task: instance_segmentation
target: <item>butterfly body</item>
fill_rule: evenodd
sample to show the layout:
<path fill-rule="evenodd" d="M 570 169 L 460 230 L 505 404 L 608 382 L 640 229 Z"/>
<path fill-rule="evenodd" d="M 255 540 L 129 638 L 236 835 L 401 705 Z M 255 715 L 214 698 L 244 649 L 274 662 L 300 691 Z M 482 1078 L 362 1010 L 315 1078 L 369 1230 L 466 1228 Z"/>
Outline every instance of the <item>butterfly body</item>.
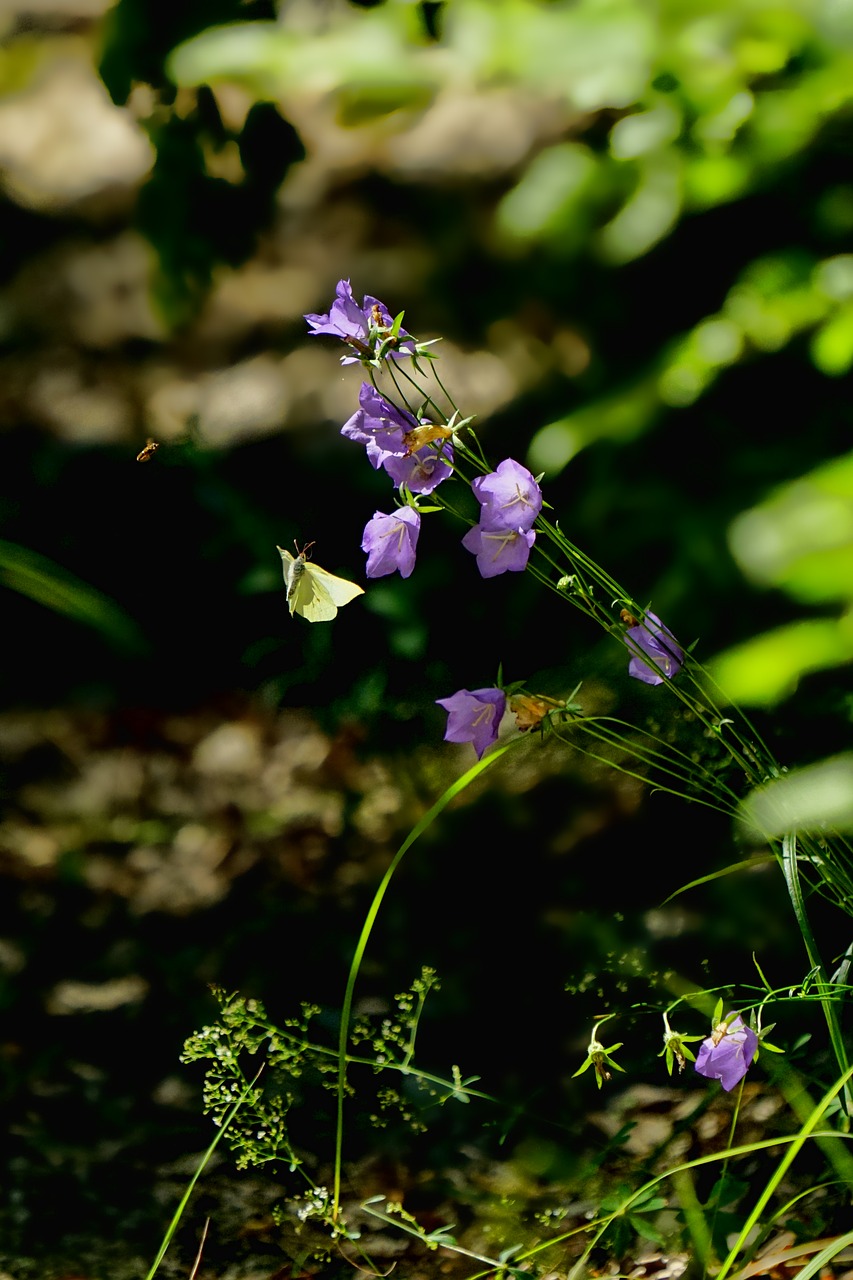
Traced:
<path fill-rule="evenodd" d="M 311 622 L 330 621 L 336 616 L 338 609 L 363 593 L 362 588 L 347 580 L 337 577 L 309 560 L 306 554 L 312 544 L 308 544 L 295 556 L 288 551 L 277 547 L 282 559 L 284 578 L 287 589 L 287 602 L 291 614 L 298 613 Z"/>

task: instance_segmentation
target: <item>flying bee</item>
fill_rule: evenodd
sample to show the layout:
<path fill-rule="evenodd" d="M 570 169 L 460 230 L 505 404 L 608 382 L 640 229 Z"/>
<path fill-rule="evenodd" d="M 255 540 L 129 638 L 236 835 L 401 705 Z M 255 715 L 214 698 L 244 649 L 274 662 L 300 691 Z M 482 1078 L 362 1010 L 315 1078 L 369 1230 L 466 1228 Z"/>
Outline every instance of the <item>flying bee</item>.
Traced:
<path fill-rule="evenodd" d="M 136 461 L 144 463 L 151 461 L 157 449 L 160 447 L 158 442 L 149 437 L 145 446 L 136 456 Z"/>

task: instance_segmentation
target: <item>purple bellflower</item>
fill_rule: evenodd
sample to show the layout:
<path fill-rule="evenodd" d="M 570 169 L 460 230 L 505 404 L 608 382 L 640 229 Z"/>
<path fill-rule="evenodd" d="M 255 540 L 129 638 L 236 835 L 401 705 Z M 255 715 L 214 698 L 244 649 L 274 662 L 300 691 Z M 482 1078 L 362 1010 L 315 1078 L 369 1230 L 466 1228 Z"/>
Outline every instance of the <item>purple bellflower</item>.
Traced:
<path fill-rule="evenodd" d="M 346 343 L 356 354 L 342 357 L 341 364 L 349 364 L 363 360 L 372 361 L 375 357 L 376 348 L 389 337 L 394 321 L 384 304 L 370 295 L 365 295 L 361 307 L 356 303 L 349 280 L 340 280 L 336 287 L 336 298 L 327 314 L 309 313 L 304 316 L 310 327 L 312 335 L 332 335 Z M 414 338 L 401 328 L 392 346 L 381 354 L 398 357 L 411 355 L 415 348 Z"/>
<path fill-rule="evenodd" d="M 376 513 L 364 530 L 362 548 L 368 555 L 366 570 L 367 578 L 376 578 L 399 571 L 403 578 L 408 578 L 414 569 L 421 518 L 419 513 L 412 507 L 403 507 L 391 514 Z"/>
<path fill-rule="evenodd" d="M 695 1071 L 708 1078 L 720 1080 L 724 1090 L 729 1091 L 742 1080 L 753 1060 L 758 1046 L 758 1038 L 755 1032 L 744 1024 L 741 1016 L 730 1012 L 724 1021 L 717 1024 L 711 1036 L 702 1041 L 695 1063 Z"/>
<path fill-rule="evenodd" d="M 626 642 L 631 641 L 628 646 L 632 653 L 628 670 L 630 676 L 650 685 L 659 685 L 679 672 L 684 662 L 685 654 L 670 631 L 654 613 L 646 612 L 644 622 L 630 626 L 626 633 Z M 635 652 L 638 648 L 651 659 L 651 665 Z"/>
<path fill-rule="evenodd" d="M 384 464 L 388 457 L 405 457 L 408 448 L 404 436 L 417 425 L 414 418 L 400 410 L 383 396 L 369 382 L 363 382 L 358 396 L 360 407 L 341 428 L 341 434 L 357 443 L 364 444 L 370 461 L 375 469 Z"/>
<path fill-rule="evenodd" d="M 437 704 L 448 712 L 448 720 L 443 740 L 455 743 L 471 742 L 479 759 L 497 739 L 501 721 L 506 707 L 506 695 L 498 688 L 471 690 L 464 689 L 445 699 L 437 700 Z"/>
<path fill-rule="evenodd" d="M 462 545 L 476 556 L 478 569 L 483 578 L 490 578 L 508 571 L 523 571 L 526 567 L 536 536 L 534 532 L 523 528 L 490 530 L 481 524 L 470 529 L 462 540 Z"/>
<path fill-rule="evenodd" d="M 413 494 L 428 494 L 434 491 L 440 483 L 452 475 L 453 450 L 451 445 L 445 442 L 439 452 L 429 444 L 408 456 L 389 454 L 382 460 L 382 465 L 399 489 L 404 483 Z"/>
<path fill-rule="evenodd" d="M 501 530 L 526 531 L 531 528 L 542 507 L 542 493 L 531 472 L 512 459 L 504 459 L 493 473 L 476 478 L 472 483 L 472 491 L 481 505 L 480 527 L 492 531 Z"/>

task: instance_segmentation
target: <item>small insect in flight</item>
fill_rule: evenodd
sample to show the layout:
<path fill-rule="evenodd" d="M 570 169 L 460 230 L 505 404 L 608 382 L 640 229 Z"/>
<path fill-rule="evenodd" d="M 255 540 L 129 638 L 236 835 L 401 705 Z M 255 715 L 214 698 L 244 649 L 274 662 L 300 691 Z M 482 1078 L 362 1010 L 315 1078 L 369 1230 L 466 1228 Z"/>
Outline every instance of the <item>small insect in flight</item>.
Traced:
<path fill-rule="evenodd" d="M 136 456 L 136 461 L 144 463 L 151 461 L 156 450 L 160 447 L 158 442 L 149 437 L 145 446 Z"/>
<path fill-rule="evenodd" d="M 334 575 L 307 559 L 307 553 L 315 543 L 311 542 L 300 550 L 296 544 L 297 556 L 280 547 L 276 548 L 282 558 L 284 578 L 287 589 L 287 601 L 291 615 L 298 613 L 310 622 L 329 621 L 336 616 L 338 609 L 363 593 L 363 589 L 349 581 Z"/>

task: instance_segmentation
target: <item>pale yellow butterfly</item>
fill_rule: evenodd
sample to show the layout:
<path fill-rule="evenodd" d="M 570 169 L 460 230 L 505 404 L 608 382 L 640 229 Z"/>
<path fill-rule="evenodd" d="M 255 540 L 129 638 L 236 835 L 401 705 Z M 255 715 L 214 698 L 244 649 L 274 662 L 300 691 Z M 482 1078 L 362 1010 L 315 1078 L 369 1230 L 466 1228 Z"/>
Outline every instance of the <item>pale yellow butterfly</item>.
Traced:
<path fill-rule="evenodd" d="M 335 576 L 307 559 L 307 553 L 314 544 L 309 543 L 295 556 L 280 547 L 277 548 L 282 558 L 284 578 L 287 589 L 287 601 L 291 615 L 297 612 L 311 622 L 332 620 L 336 616 L 338 609 L 363 593 L 363 589 L 349 581 Z"/>

